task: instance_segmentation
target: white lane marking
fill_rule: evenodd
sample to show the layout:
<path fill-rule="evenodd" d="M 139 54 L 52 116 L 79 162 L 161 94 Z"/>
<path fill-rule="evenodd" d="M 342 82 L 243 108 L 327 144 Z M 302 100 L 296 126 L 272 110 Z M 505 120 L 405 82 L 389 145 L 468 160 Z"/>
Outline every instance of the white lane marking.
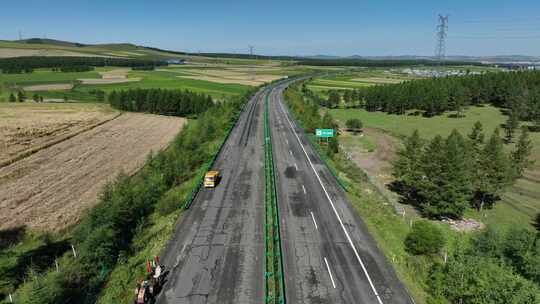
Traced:
<path fill-rule="evenodd" d="M 280 107 L 286 118 L 295 136 L 303 151 L 323 190 L 343 230 L 349 243 L 352 248 L 357 260 L 360 264 L 362 269 L 366 276 L 372 290 L 376 296 L 379 304 L 383 304 L 383 303 L 370 277 L 366 267 L 359 254 L 348 232 L 345 227 L 341 218 L 338 213 L 336 208 L 321 179 L 309 157 L 297 134 L 294 130 L 294 128 L 288 116 L 285 111 L 281 102 L 279 102 Z"/>
<path fill-rule="evenodd" d="M 288 139 L 286 139 L 287 146 L 289 144 Z"/>
<path fill-rule="evenodd" d="M 335 282 L 333 278 L 332 273 L 330 269 L 329 264 L 326 257 L 324 257 L 325 265 L 326 263 L 327 270 L 329 274 L 333 287 L 336 288 Z"/>
<path fill-rule="evenodd" d="M 292 151 L 290 150 L 289 149 L 290 155 L 293 155 Z"/>
<path fill-rule="evenodd" d="M 298 171 L 298 167 L 296 163 L 294 164 L 296 171 Z"/>
<path fill-rule="evenodd" d="M 307 194 L 306 190 L 304 185 L 302 185 L 302 187 L 304 194 Z"/>
<path fill-rule="evenodd" d="M 312 219 L 314 223 L 316 229 L 318 230 L 318 228 L 314 215 L 312 211 L 311 213 Z"/>

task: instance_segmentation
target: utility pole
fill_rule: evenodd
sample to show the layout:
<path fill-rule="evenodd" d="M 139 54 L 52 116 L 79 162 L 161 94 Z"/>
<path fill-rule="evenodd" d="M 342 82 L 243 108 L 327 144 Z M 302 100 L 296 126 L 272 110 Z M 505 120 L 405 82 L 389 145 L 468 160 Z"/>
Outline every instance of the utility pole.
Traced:
<path fill-rule="evenodd" d="M 20 29 L 18 32 L 19 40 L 22 40 L 22 32 Z"/>
<path fill-rule="evenodd" d="M 442 64 L 445 59 L 446 55 L 446 41 L 448 29 L 448 23 L 449 17 L 448 15 L 444 16 L 440 14 L 439 15 L 439 16 L 436 35 L 437 39 L 436 53 L 436 57 L 439 65 L 443 65 Z"/>
<path fill-rule="evenodd" d="M 255 64 L 254 62 L 250 69 L 250 76 L 251 80 L 255 80 L 256 76 L 255 68 Z M 254 59 L 254 52 L 253 54 L 254 47 L 253 45 L 249 45 L 250 58 L 253 59 Z"/>

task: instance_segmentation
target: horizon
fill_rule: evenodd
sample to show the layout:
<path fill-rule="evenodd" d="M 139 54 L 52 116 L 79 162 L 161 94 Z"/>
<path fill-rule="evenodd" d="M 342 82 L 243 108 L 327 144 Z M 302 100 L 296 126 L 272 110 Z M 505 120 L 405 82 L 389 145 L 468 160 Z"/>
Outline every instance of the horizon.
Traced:
<path fill-rule="evenodd" d="M 126 43 L 194 53 L 248 53 L 248 45 L 254 45 L 256 54 L 272 56 L 315 56 L 320 55 L 346 57 L 355 56 L 433 56 L 435 52 L 437 18 L 438 14 L 450 15 L 447 43 L 447 56 L 471 56 L 478 57 L 522 55 L 527 56 L 540 56 L 540 17 L 529 12 L 540 11 L 540 3 L 527 0 L 520 1 L 521 5 L 507 4 L 502 1 L 478 1 L 471 4 L 461 0 L 443 4 L 420 1 L 413 4 L 395 3 L 385 0 L 374 3 L 359 3 L 348 1 L 333 2 L 333 6 L 329 7 L 298 1 L 294 3 L 276 2 L 272 6 L 268 6 L 240 1 L 236 3 L 208 2 L 179 4 L 169 0 L 164 0 L 157 3 L 145 3 L 141 1 L 118 1 L 111 3 L 101 0 L 90 3 L 61 0 L 51 4 L 35 0 L 21 1 L 7 1 L 4 5 L 6 16 L 0 20 L 0 40 L 18 40 L 20 30 L 24 39 L 44 38 L 88 44 L 109 43 Z M 63 18 L 50 18 L 51 10 Z"/>

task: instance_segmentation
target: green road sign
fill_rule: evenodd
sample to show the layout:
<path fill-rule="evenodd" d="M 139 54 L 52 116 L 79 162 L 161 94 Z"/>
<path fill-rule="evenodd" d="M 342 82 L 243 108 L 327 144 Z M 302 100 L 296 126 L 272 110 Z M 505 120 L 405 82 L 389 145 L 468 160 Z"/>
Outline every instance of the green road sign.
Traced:
<path fill-rule="evenodd" d="M 335 136 L 334 135 L 334 130 L 332 129 L 316 129 L 316 135 L 317 137 L 321 137 L 326 138 Z"/>

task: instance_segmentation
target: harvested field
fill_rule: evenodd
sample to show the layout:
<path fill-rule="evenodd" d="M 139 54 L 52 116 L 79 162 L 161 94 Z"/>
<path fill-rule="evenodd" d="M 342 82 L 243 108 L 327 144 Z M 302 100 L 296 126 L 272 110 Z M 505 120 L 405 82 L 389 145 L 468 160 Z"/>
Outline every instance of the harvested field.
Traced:
<path fill-rule="evenodd" d="M 29 56 L 63 56 L 86 57 L 107 57 L 93 54 L 75 52 L 63 50 L 53 49 L 29 49 L 7 48 L 0 48 L 0 58 L 11 58 Z"/>
<path fill-rule="evenodd" d="M 35 150 L 54 142 L 58 141 L 110 119 L 117 115 L 117 112 L 111 109 L 108 105 L 100 104 L 54 104 L 26 102 L 28 103 L 0 103 L 0 165 L 19 158 L 22 154 L 26 154 L 30 151 Z"/>
<path fill-rule="evenodd" d="M 37 85 L 27 86 L 23 88 L 26 91 L 32 92 L 35 91 L 54 91 L 65 90 L 69 90 L 73 88 L 73 84 L 48 84 L 44 85 Z"/>
<path fill-rule="evenodd" d="M 405 79 L 388 78 L 376 77 L 369 77 L 365 78 L 353 78 L 349 80 L 354 81 L 361 82 L 365 83 L 382 84 L 396 84 L 405 81 Z"/>
<path fill-rule="evenodd" d="M 104 72 L 99 72 L 101 78 L 87 79 L 78 79 L 84 84 L 96 85 L 107 84 L 115 84 L 141 81 L 141 78 L 128 78 L 128 73 L 132 70 L 123 68 L 121 69 L 115 69 L 110 71 Z"/>
<path fill-rule="evenodd" d="M 156 151 L 165 147 L 175 136 L 186 121 L 182 118 L 133 113 L 126 113 L 115 119 L 53 146 L 38 152 L 27 158 L 0 169 L 0 230 L 24 224 L 32 229 L 49 230 L 59 230 L 79 221 L 84 211 L 96 203 L 98 194 L 107 181 L 112 180 L 121 171 L 131 175 L 143 165 L 150 150 Z"/>

